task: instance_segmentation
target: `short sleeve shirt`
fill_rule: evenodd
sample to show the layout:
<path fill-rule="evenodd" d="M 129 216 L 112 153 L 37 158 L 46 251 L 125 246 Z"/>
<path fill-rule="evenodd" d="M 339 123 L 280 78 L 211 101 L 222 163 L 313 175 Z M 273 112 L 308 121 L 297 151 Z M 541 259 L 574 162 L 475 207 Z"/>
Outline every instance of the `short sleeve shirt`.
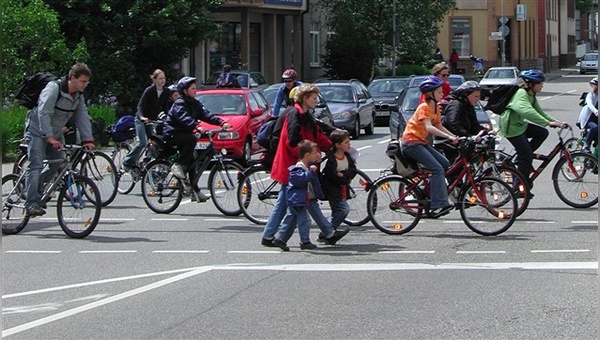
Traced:
<path fill-rule="evenodd" d="M 428 143 L 427 139 L 428 133 L 423 122 L 423 120 L 429 119 L 433 125 L 441 124 L 441 116 L 439 106 L 435 105 L 436 110 L 432 112 L 430 106 L 426 103 L 421 103 L 418 107 L 413 115 L 408 121 L 404 132 L 402 138 L 403 143 L 417 143 L 426 144 Z"/>

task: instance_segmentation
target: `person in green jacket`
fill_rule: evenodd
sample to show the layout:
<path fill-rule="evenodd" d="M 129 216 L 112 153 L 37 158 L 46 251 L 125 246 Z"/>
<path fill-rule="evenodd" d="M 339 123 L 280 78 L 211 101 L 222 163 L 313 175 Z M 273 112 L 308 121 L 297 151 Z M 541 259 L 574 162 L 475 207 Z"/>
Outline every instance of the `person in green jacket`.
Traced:
<path fill-rule="evenodd" d="M 499 134 L 507 139 L 513 146 L 517 154 L 517 168 L 525 177 L 529 179 L 532 167 L 533 156 L 533 152 L 541 146 L 549 134 L 545 126 L 559 127 L 567 123 L 560 122 L 543 111 L 536 98 L 536 94 L 542 90 L 543 84 L 545 77 L 543 73 L 536 69 L 528 69 L 521 72 L 519 76 L 522 81 L 519 81 L 520 88 L 513 96 L 499 120 Z M 530 189 L 533 184 L 530 179 L 528 185 Z"/>

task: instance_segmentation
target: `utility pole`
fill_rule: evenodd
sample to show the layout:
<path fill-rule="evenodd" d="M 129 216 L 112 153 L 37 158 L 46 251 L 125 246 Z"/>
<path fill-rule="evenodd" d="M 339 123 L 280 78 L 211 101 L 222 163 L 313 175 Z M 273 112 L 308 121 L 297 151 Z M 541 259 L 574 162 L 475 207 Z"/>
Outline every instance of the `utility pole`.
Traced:
<path fill-rule="evenodd" d="M 392 75 L 396 77 L 396 24 L 396 0 L 393 0 L 393 35 L 392 40 L 393 38 L 392 45 Z"/>
<path fill-rule="evenodd" d="M 506 66 L 505 63 L 505 47 L 506 37 L 503 33 L 501 45 L 501 66 Z M 504 9 L 504 0 L 501 0 L 501 15 L 504 19 L 505 16 Z"/>

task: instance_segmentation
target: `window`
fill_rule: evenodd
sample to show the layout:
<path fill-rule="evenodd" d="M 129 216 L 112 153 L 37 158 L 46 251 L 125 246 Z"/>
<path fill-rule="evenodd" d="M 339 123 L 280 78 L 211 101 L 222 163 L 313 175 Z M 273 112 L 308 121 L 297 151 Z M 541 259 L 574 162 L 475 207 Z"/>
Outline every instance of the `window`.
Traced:
<path fill-rule="evenodd" d="M 320 41 L 320 30 L 319 23 L 311 23 L 310 28 L 310 67 L 320 67 L 320 54 L 321 54 L 320 50 L 321 46 Z"/>
<path fill-rule="evenodd" d="M 468 57 L 471 53 L 471 19 L 452 19 L 451 29 L 452 39 L 452 49 L 455 49 L 460 56 L 464 57 Z"/>

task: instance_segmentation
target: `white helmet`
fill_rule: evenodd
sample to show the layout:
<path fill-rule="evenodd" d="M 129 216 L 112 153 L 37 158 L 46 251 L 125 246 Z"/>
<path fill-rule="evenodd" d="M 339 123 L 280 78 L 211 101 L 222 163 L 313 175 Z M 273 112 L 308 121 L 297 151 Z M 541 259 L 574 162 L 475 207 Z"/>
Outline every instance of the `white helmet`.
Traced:
<path fill-rule="evenodd" d="M 594 77 L 593 79 L 589 81 L 590 84 L 595 85 L 597 86 L 598 84 L 598 77 Z"/>

